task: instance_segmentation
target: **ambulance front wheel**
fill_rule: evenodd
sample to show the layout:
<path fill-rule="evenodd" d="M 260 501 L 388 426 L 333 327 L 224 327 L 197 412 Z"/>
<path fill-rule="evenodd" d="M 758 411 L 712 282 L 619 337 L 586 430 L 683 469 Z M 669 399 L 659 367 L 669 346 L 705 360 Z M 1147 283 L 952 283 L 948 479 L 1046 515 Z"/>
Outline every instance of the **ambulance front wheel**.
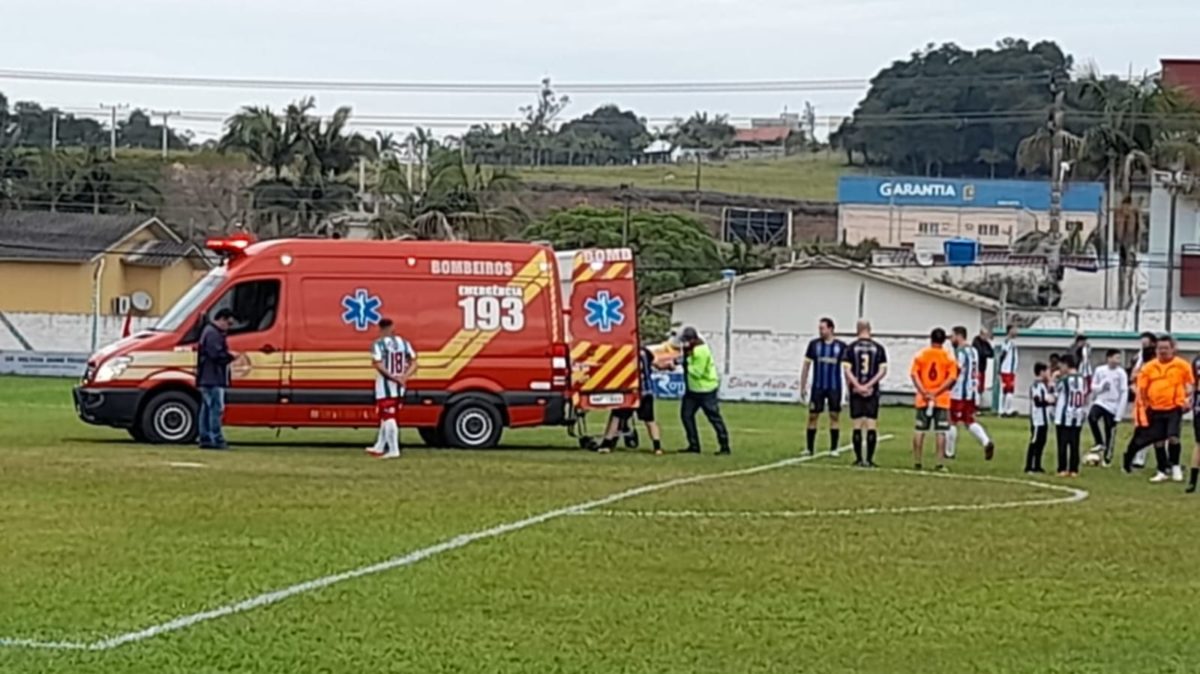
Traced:
<path fill-rule="evenodd" d="M 473 398 L 455 404 L 447 413 L 444 424 L 444 432 L 446 440 L 452 447 L 464 449 L 485 449 L 495 447 L 499 443 L 503 425 L 501 413 L 495 405 L 485 400 Z"/>
<path fill-rule="evenodd" d="M 155 395 L 145 404 L 137 421 L 140 428 L 139 435 L 143 436 L 146 442 L 154 444 L 190 444 L 196 441 L 198 430 L 197 423 L 199 405 L 193 397 L 181 391 L 167 391 Z"/>

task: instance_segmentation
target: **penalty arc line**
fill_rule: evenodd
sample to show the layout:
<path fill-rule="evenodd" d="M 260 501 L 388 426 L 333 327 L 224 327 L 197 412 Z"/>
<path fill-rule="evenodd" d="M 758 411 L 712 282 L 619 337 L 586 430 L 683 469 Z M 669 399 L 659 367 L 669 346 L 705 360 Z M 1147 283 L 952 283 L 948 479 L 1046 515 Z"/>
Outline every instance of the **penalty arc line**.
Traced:
<path fill-rule="evenodd" d="M 875 472 L 911 475 L 935 479 L 953 479 L 1018 485 L 1065 493 L 1062 497 L 1055 498 L 971 504 L 946 504 L 922 506 L 911 506 L 771 511 L 754 511 L 640 510 L 593 510 L 571 514 L 577 516 L 589 516 L 639 518 L 723 518 L 768 519 L 774 518 L 793 519 L 807 518 L 954 512 L 970 512 L 1064 505 L 1081 502 L 1089 497 L 1089 492 L 1082 489 L 1028 480 L 976 475 L 958 475 L 947 473 L 925 473 L 911 470 L 886 469 Z M 837 466 L 827 466 L 826 469 L 845 469 Z"/>
<path fill-rule="evenodd" d="M 0 638 L 0 647 L 67 650 L 104 651 L 192 627 L 200 623 L 234 615 L 280 602 L 291 597 L 316 591 L 339 583 L 412 565 L 437 555 L 464 547 L 479 541 L 500 536 L 635 497 L 672 488 L 720 479 L 748 476 L 799 464 L 837 454 L 829 452 L 791 458 L 747 468 L 678 478 L 632 488 L 593 500 L 553 510 L 486 529 L 459 535 L 437 544 L 377 563 L 307 581 L 207 610 L 183 616 L 138 630 L 90 642 L 53 641 L 24 638 Z M 890 439 L 892 435 L 880 435 L 879 441 Z M 850 445 L 837 448 L 839 452 L 849 449 Z"/>

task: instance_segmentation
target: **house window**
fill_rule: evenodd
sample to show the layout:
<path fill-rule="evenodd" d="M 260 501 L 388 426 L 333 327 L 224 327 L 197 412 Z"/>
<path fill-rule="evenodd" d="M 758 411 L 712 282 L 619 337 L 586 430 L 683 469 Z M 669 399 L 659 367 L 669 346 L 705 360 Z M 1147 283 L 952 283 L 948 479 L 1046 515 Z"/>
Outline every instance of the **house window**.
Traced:
<path fill-rule="evenodd" d="M 920 222 L 918 226 L 918 234 L 935 235 L 939 234 L 940 227 L 940 223 L 934 222 Z"/>
<path fill-rule="evenodd" d="M 998 237 L 1000 234 L 1000 224 L 980 224 L 978 227 L 978 232 L 979 236 Z"/>

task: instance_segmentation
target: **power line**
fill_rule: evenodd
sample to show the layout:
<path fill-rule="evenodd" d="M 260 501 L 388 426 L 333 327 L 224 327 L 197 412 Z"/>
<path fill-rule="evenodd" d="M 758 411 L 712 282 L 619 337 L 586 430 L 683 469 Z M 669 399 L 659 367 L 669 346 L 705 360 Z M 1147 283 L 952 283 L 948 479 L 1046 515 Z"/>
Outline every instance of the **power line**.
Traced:
<path fill-rule="evenodd" d="M 297 79 L 272 79 L 122 74 L 0 69 L 0 80 L 191 88 L 222 89 L 263 89 L 452 94 L 524 94 L 540 91 L 542 82 L 424 82 L 352 81 Z M 552 83 L 556 91 L 579 93 L 618 93 L 651 95 L 689 93 L 765 93 L 788 92 L 855 91 L 867 88 L 874 80 L 858 78 L 743 81 L 676 81 L 605 83 L 572 82 Z M 1051 72 L 1033 73 L 996 73 L 971 76 L 922 76 L 881 78 L 892 85 L 926 85 L 932 83 L 1037 84 L 1050 82 Z"/>

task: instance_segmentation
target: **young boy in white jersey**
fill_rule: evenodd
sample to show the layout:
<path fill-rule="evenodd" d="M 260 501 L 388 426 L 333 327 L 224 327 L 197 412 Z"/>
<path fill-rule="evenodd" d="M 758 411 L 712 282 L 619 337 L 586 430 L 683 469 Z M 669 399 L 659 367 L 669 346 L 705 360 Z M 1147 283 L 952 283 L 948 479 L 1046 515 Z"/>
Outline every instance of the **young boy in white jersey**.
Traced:
<path fill-rule="evenodd" d="M 1025 466 L 1025 472 L 1031 474 L 1041 474 L 1046 472 L 1041 465 L 1055 401 L 1049 367 L 1046 363 L 1039 362 L 1034 365 L 1035 380 L 1030 389 L 1030 441 L 1027 451 Z"/>
<path fill-rule="evenodd" d="M 1061 374 L 1056 384 L 1055 407 L 1056 440 L 1058 452 L 1058 477 L 1078 477 L 1080 466 L 1080 437 L 1083 423 L 1087 413 L 1087 384 L 1083 377 L 1079 375 L 1074 354 L 1065 354 L 1060 358 Z"/>
<path fill-rule="evenodd" d="M 378 437 L 375 444 L 365 450 L 374 457 L 386 459 L 401 457 L 399 431 L 397 417 L 403 402 L 407 382 L 416 369 L 416 354 L 408 342 L 394 333 L 394 321 L 384 318 L 379 324 L 379 337 L 372 345 L 372 362 L 377 373 L 375 383 L 375 396 L 380 425 Z"/>
<path fill-rule="evenodd" d="M 1110 466 L 1114 456 L 1115 430 L 1127 403 L 1129 391 L 1128 376 L 1121 364 L 1121 351 L 1111 348 L 1106 355 L 1106 363 L 1095 371 L 1091 378 L 1092 406 L 1088 416 L 1088 421 L 1095 445 L 1092 451 L 1102 455 L 1105 468 Z"/>
<path fill-rule="evenodd" d="M 958 369 L 958 377 L 951 391 L 950 428 L 947 435 L 946 454 L 947 458 L 953 458 L 956 454 L 957 429 L 959 425 L 965 426 L 984 448 L 986 460 L 990 461 L 994 456 L 995 446 L 982 426 L 976 420 L 979 395 L 978 385 L 979 357 L 976 349 L 968 340 L 968 333 L 966 327 L 958 326 L 952 329 L 952 342 Z"/>
<path fill-rule="evenodd" d="M 1015 398 L 1016 375 L 1019 369 L 1019 350 L 1016 341 L 1018 331 L 1016 325 L 1008 325 L 1006 333 L 1006 340 L 1001 346 L 997 357 L 999 373 L 1001 381 L 1002 398 L 999 412 L 1001 416 L 1013 416 L 1017 414 L 1014 402 Z"/>

